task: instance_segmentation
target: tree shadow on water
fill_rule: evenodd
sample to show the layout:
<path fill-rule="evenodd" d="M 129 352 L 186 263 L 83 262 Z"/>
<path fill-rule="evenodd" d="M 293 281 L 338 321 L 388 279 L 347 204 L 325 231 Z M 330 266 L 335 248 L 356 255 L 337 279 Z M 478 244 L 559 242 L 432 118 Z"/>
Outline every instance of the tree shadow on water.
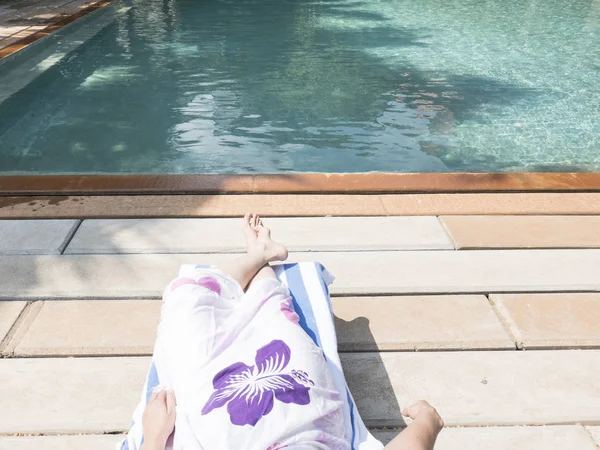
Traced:
<path fill-rule="evenodd" d="M 133 0 L 131 11 L 0 106 L 0 115 L 6 119 L 0 128 L 0 164 L 5 170 L 114 173 L 141 172 L 269 173 L 289 171 L 412 171 L 430 167 L 438 171 L 444 164 L 426 166 L 435 158 L 444 159 L 444 140 L 465 120 L 481 120 L 480 109 L 504 106 L 538 94 L 537 90 L 478 76 L 423 70 L 402 61 L 404 53 L 426 47 L 427 30 L 395 26 L 383 14 L 361 10 L 361 3 L 248 1 L 193 1 Z M 341 154 L 349 154 L 358 163 L 341 166 Z M 410 163 L 421 154 L 433 156 L 420 164 Z"/>

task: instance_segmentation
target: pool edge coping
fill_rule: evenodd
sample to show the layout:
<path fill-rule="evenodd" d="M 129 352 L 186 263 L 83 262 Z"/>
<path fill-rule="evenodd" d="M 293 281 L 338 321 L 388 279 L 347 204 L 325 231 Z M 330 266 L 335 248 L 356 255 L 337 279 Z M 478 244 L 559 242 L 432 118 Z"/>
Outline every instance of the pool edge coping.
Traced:
<path fill-rule="evenodd" d="M 107 195 L 247 194 L 360 194 L 395 193 L 475 193 L 498 192 L 600 192 L 600 173 L 582 173 L 559 172 L 555 173 L 317 173 L 234 175 L 199 174 L 83 175 L 0 175 L 0 196 Z"/>

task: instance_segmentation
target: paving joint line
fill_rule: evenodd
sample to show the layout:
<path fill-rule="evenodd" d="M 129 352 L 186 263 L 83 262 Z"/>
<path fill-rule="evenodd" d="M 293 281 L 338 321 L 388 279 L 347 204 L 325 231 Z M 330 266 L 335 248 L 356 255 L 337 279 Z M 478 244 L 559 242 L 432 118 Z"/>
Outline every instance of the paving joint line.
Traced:
<path fill-rule="evenodd" d="M 24 320 L 26 313 L 27 315 L 27 310 L 34 301 L 28 301 L 23 308 L 15 320 L 2 340 L 0 340 L 0 357 L 4 357 L 4 352 L 8 345 L 12 337 L 16 332 L 19 326 L 20 321 Z"/>
<path fill-rule="evenodd" d="M 20 433 L 16 433 L 19 435 L 15 435 L 15 433 L 6 433 L 0 432 L 0 438 L 10 437 L 11 438 L 43 437 L 47 436 L 51 437 L 58 436 L 89 436 L 124 435 L 128 434 L 128 430 L 116 430 L 112 431 L 91 431 L 83 433 L 78 431 L 68 432 L 44 432 Z"/>
<path fill-rule="evenodd" d="M 600 246 L 594 246 L 585 247 L 579 246 L 536 246 L 528 247 L 524 246 L 516 247 L 507 246 L 497 247 L 483 247 L 485 246 L 475 247 L 466 246 L 456 250 L 465 251 L 469 251 L 473 252 L 482 251 L 502 251 L 506 250 L 510 251 L 517 250 L 530 250 L 534 251 L 545 250 L 598 250 Z"/>
<path fill-rule="evenodd" d="M 67 234 L 67 235 L 59 247 L 59 253 L 60 255 L 64 255 L 64 253 L 82 224 L 83 223 L 83 219 L 77 219 L 75 223 L 71 228 Z"/>
<path fill-rule="evenodd" d="M 333 298 L 345 298 L 358 297 L 362 298 L 375 297 L 412 297 L 435 296 L 473 296 L 482 295 L 487 297 L 494 294 L 500 295 L 519 294 L 545 295 L 550 294 L 596 294 L 600 292 L 600 289 L 590 289 L 586 290 L 578 289 L 572 290 L 552 290 L 538 291 L 532 290 L 492 291 L 473 291 L 437 292 L 419 291 L 395 292 L 336 292 L 329 294 Z M 158 290 L 153 294 L 135 294 L 118 296 L 96 295 L 75 295 L 71 296 L 61 295 L 57 296 L 47 295 L 39 295 L 23 297 L 19 297 L 19 293 L 12 293 L 0 292 L 0 301 L 36 301 L 40 300 L 57 301 L 98 300 L 158 300 L 162 299 L 162 294 Z"/>
<path fill-rule="evenodd" d="M 21 298 L 14 295 L 10 295 L 0 294 L 0 301 L 30 301 L 34 302 L 39 301 L 63 301 L 94 300 L 102 301 L 107 300 L 161 300 L 163 295 L 158 292 L 153 295 L 141 295 L 116 296 L 94 295 L 77 295 L 68 297 L 63 295 L 61 296 L 46 296 L 48 295 L 25 297 L 27 298 Z"/>
<path fill-rule="evenodd" d="M 33 323 L 44 305 L 44 301 L 29 301 L 25 306 L 20 314 L 7 334 L 5 339 L 0 347 L 0 356 L 4 358 L 12 358 L 14 355 L 14 351 Z"/>
<path fill-rule="evenodd" d="M 145 358 L 150 358 L 152 355 L 152 349 L 145 353 L 113 353 L 109 354 L 105 353 L 85 353 L 77 354 L 71 353 L 17 354 L 6 355 L 5 358 L 16 359 L 26 359 L 30 360 L 39 359 L 64 359 L 103 359 L 134 358 L 138 359 Z M 371 350 L 345 351 L 339 351 L 339 355 L 367 355 L 375 353 L 381 354 L 384 353 L 410 354 L 421 353 L 512 353 L 517 349 L 429 349 L 427 350 L 387 350 L 383 351 Z M 544 349 L 531 349 L 527 352 L 545 353 L 554 352 L 568 352 L 574 350 L 578 350 L 582 352 L 598 352 L 600 347 L 595 348 L 566 348 Z"/>
<path fill-rule="evenodd" d="M 592 442 L 595 446 L 596 448 L 600 449 L 600 442 L 597 442 L 590 430 L 588 428 L 589 425 L 583 425 L 583 428 L 585 432 L 590 438 Z"/>
<path fill-rule="evenodd" d="M 591 424 L 583 424 L 579 421 L 573 421 L 571 422 L 567 421 L 565 422 L 546 423 L 518 424 L 503 423 L 497 424 L 477 424 L 455 425 L 445 425 L 443 429 L 455 429 L 478 428 L 536 428 L 552 426 L 560 427 L 563 426 L 578 426 L 584 428 L 589 434 L 588 426 L 598 426 Z M 366 426 L 371 431 L 392 431 L 405 429 L 404 427 L 378 426 Z M 589 423 L 600 423 L 592 421 Z"/>
<path fill-rule="evenodd" d="M 43 353 L 29 354 L 19 353 L 10 355 L 10 359 L 66 359 L 105 358 L 144 358 L 153 356 L 152 349 L 146 352 L 124 353 L 117 352 L 111 353 L 70 353 L 66 352 L 62 353 Z M 469 348 L 459 349 L 455 348 L 451 349 L 443 348 L 431 348 L 429 349 L 415 349 L 375 350 L 356 350 L 352 351 L 338 350 L 339 355 L 345 355 L 361 353 L 361 354 L 384 353 L 450 353 L 473 352 L 481 353 L 484 352 L 495 352 L 514 352 L 515 348 L 475 348 L 477 349 Z M 582 349 L 580 350 L 598 350 L 596 349 Z M 538 350 L 541 351 L 553 351 L 551 350 Z M 552 349 L 555 350 L 563 350 L 561 349 Z"/>
<path fill-rule="evenodd" d="M 444 216 L 440 215 L 436 215 L 437 220 L 440 225 L 454 248 L 454 250 L 462 250 L 462 248 L 459 249 L 459 245 L 450 231 L 447 225 L 442 218 Z"/>
<path fill-rule="evenodd" d="M 447 425 L 443 429 L 466 429 L 489 428 L 535 428 L 551 426 L 575 426 L 582 427 L 589 434 L 588 426 L 595 426 L 600 425 L 600 421 L 587 421 L 583 423 L 579 421 L 565 421 L 561 422 L 536 423 L 524 424 L 505 423 L 491 424 L 483 424 Z M 0 438 L 5 437 L 16 437 L 20 438 L 33 437 L 56 436 L 101 436 L 114 435 L 118 436 L 127 434 L 128 430 L 124 429 L 119 430 L 103 431 L 95 431 L 91 430 L 84 433 L 80 431 L 66 432 L 55 432 L 49 431 L 36 433 L 34 432 L 22 433 L 22 436 L 17 436 L 12 432 L 10 433 L 0 432 Z M 368 431 L 402 431 L 405 427 L 400 426 L 371 426 L 367 425 Z M 595 441 L 590 435 L 593 443 L 597 445 Z"/>
<path fill-rule="evenodd" d="M 587 419 L 585 420 L 575 420 L 551 421 L 527 422 L 529 423 L 521 422 L 500 421 L 498 422 L 486 423 L 474 421 L 470 423 L 456 423 L 449 425 L 445 425 L 444 428 L 488 428 L 492 427 L 496 428 L 525 427 L 536 427 L 559 426 L 579 426 L 583 427 L 600 425 L 600 419 Z M 386 425 L 369 425 L 368 421 L 364 421 L 368 429 L 389 429 L 402 428 L 402 426 L 394 424 Z"/>
<path fill-rule="evenodd" d="M 456 347 L 446 348 L 442 347 L 434 348 L 422 348 L 414 347 L 412 348 L 386 349 L 356 349 L 354 350 L 338 349 L 339 354 L 371 353 L 445 353 L 478 352 L 511 352 L 515 351 L 515 348 L 507 348 L 493 347 L 487 348 L 483 347 L 469 348 L 460 348 Z M 597 348 L 586 348 L 581 350 L 596 350 L 600 348 L 600 344 Z M 555 348 L 553 349 L 538 349 L 541 350 L 562 350 L 562 348 Z"/>
<path fill-rule="evenodd" d="M 113 435 L 118 436 L 127 434 L 128 430 L 122 429 L 111 431 L 91 431 L 83 433 L 77 431 L 69 432 L 51 432 L 27 433 L 22 436 L 17 436 L 13 433 L 0 433 L 0 437 L 17 437 L 21 438 L 32 437 L 57 436 L 102 436 Z M 444 426 L 444 429 L 488 428 L 537 428 L 549 426 L 579 426 L 585 429 L 589 435 L 588 425 L 583 425 L 579 422 L 566 422 L 558 424 L 531 424 L 509 425 L 505 424 L 497 425 L 476 424 L 472 425 L 454 425 Z M 369 431 L 401 431 L 406 427 L 367 426 Z M 590 439 L 595 443 L 590 433 Z"/>
<path fill-rule="evenodd" d="M 74 250 L 65 254 L 71 256 L 94 256 L 98 255 L 111 256 L 146 255 L 219 255 L 242 255 L 245 253 L 241 249 L 219 249 L 207 251 L 200 253 L 192 251 L 180 251 L 174 252 L 162 251 L 137 251 L 117 252 L 101 251 L 95 252 Z M 448 248 L 417 248 L 405 249 L 399 248 L 377 249 L 373 248 L 357 249 L 322 248 L 318 249 L 295 248 L 291 245 L 288 249 L 289 252 L 316 253 L 320 253 L 324 252 L 331 253 L 360 253 L 373 252 L 382 253 L 407 251 L 414 252 L 452 252 L 456 249 Z M 39 255 L 21 254 L 14 254 L 24 256 L 37 256 Z"/>
<path fill-rule="evenodd" d="M 394 292 L 362 292 L 358 293 L 354 292 L 335 292 L 330 294 L 331 297 L 365 297 L 418 296 L 445 296 L 482 295 L 487 297 L 489 295 L 528 294 L 579 294 L 592 294 L 600 292 L 600 288 L 592 289 L 554 290 L 521 290 L 499 291 L 454 291 L 450 292 L 432 291 L 416 291 Z"/>
<path fill-rule="evenodd" d="M 496 301 L 492 298 L 492 294 L 485 295 L 492 309 L 504 328 L 514 343 L 517 350 L 524 350 L 523 338 L 514 320 L 500 299 Z"/>

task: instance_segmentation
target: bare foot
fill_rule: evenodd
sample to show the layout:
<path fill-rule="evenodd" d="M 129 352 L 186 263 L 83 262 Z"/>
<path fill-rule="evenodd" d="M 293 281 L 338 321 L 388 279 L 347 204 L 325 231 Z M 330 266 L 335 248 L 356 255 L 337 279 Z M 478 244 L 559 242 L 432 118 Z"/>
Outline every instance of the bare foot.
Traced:
<path fill-rule="evenodd" d="M 247 213 L 244 217 L 244 232 L 247 244 L 247 252 L 260 254 L 265 262 L 280 261 L 286 260 L 288 256 L 288 251 L 286 247 L 272 240 L 270 234 L 270 229 L 264 226 L 260 217 L 256 214 L 251 214 Z"/>
<path fill-rule="evenodd" d="M 253 225 L 254 215 L 250 213 L 246 213 L 243 219 L 244 223 L 243 230 L 246 241 L 248 251 L 256 245 L 257 237 L 258 234 Z"/>

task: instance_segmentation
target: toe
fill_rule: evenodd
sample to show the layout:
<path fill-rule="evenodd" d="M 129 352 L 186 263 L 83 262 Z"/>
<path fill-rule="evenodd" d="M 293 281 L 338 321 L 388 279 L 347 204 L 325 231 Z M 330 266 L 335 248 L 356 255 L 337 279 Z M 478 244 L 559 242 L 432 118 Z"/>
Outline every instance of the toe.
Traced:
<path fill-rule="evenodd" d="M 262 226 L 260 226 L 257 231 L 259 236 L 265 238 L 270 239 L 270 229 L 266 227 Z"/>
<path fill-rule="evenodd" d="M 246 238 L 246 241 L 249 246 L 253 244 L 256 240 L 257 236 L 257 234 L 256 230 L 252 227 L 251 222 L 252 217 L 250 213 L 246 213 L 248 214 L 245 214 L 244 219 L 243 232 Z"/>

